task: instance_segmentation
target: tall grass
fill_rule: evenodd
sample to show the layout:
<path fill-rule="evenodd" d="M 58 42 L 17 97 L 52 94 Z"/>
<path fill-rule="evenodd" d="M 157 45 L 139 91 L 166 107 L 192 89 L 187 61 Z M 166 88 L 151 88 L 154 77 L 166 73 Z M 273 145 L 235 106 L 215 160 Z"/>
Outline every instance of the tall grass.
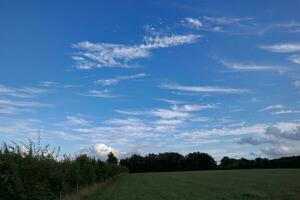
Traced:
<path fill-rule="evenodd" d="M 74 158 L 65 155 L 59 158 L 60 149 L 50 149 L 50 146 L 41 147 L 39 142 L 36 144 L 30 140 L 29 143 L 21 146 L 15 143 L 12 146 L 5 143 L 0 147 L 0 199 L 11 200 L 50 200 L 59 199 L 68 194 L 79 191 L 82 188 L 92 184 L 102 182 L 111 177 L 119 173 L 128 171 L 126 168 L 116 165 L 109 164 L 100 160 L 83 155 Z"/>

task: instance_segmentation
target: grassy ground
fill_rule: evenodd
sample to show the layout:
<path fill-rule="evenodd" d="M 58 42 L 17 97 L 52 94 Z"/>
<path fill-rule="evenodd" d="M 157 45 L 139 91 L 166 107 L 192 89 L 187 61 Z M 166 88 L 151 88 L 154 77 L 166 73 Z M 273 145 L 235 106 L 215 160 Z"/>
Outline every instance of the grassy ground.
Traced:
<path fill-rule="evenodd" d="M 218 199 L 226 199 L 230 200 L 237 199 L 239 200 L 244 199 L 300 199 L 300 170 L 294 169 L 270 169 L 266 170 L 244 170 L 212 171 L 190 172 L 158 173 L 130 174 L 123 175 L 97 189 L 88 199 L 91 200 L 195 200 Z"/>

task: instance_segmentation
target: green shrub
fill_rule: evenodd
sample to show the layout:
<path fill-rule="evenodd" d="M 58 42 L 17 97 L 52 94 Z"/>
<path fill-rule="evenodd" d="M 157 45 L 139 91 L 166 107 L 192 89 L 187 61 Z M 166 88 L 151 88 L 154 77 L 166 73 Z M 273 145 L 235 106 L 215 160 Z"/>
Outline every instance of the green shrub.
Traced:
<path fill-rule="evenodd" d="M 15 142 L 13 146 L 9 146 L 4 143 L 0 150 L 0 199 L 11 200 L 50 200 L 58 199 L 67 194 L 78 191 L 80 189 L 94 183 L 103 181 L 121 172 L 127 172 L 127 169 L 121 166 L 104 162 L 100 160 L 83 155 L 73 158 L 66 156 L 59 158 L 59 153 L 60 149 L 54 149 L 50 150 L 49 146 L 41 147 L 30 141 L 28 145 L 19 146 Z"/>

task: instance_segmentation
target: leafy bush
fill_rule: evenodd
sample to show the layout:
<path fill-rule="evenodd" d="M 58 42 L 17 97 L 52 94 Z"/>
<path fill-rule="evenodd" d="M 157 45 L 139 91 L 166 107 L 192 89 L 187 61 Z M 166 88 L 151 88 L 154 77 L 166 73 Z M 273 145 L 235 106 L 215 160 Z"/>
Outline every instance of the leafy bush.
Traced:
<path fill-rule="evenodd" d="M 60 149 L 54 149 L 50 150 L 49 146 L 41 147 L 30 141 L 28 145 L 20 146 L 15 143 L 12 147 L 4 143 L 0 150 L 0 199 L 11 200 L 50 200 L 58 199 L 67 194 L 78 191 L 81 188 L 90 185 L 90 184 L 103 181 L 119 173 L 128 171 L 127 169 L 116 164 L 107 163 L 84 155 L 74 158 L 68 156 L 58 157 Z"/>

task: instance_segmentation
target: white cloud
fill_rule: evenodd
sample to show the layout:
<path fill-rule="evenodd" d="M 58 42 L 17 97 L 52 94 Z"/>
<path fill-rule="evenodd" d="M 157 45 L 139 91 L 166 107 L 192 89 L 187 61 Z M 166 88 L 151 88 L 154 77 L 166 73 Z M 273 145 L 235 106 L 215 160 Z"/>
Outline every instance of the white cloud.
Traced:
<path fill-rule="evenodd" d="M 24 87 L 18 88 L 10 87 L 2 85 L 0 85 L 0 95 L 10 96 L 22 98 L 32 98 L 37 96 L 38 95 L 44 94 L 48 92 L 50 91 L 45 89 L 33 87 Z"/>
<path fill-rule="evenodd" d="M 171 125 L 175 126 L 173 125 L 178 125 L 184 122 L 184 120 L 178 119 L 162 119 L 157 121 L 156 120 L 156 124 L 161 125 Z"/>
<path fill-rule="evenodd" d="M 68 141 L 77 141 L 84 140 L 84 138 L 80 136 L 67 133 L 63 131 L 55 131 L 52 133 L 54 133 L 60 137 L 62 139 Z"/>
<path fill-rule="evenodd" d="M 258 46 L 261 48 L 265 50 L 271 51 L 273 52 L 284 53 L 295 52 L 300 51 L 300 43 L 285 43 L 281 44 L 268 45 L 264 45 Z"/>
<path fill-rule="evenodd" d="M 44 81 L 42 82 L 38 85 L 45 87 L 54 87 L 58 85 L 58 83 L 57 82 L 49 81 Z"/>
<path fill-rule="evenodd" d="M 15 115 L 24 112 L 34 112 L 35 110 L 35 108 L 42 107 L 50 107 L 54 105 L 49 104 L 44 104 L 39 102 L 27 101 L 23 101 L 11 99 L 0 99 L 0 114 Z"/>
<path fill-rule="evenodd" d="M 204 105 L 188 104 L 184 104 L 184 105 L 177 106 L 179 105 L 174 105 L 169 109 L 162 108 L 158 108 L 148 111 L 138 111 L 140 112 L 134 111 L 136 112 L 116 111 L 123 114 L 134 115 L 148 115 L 158 117 L 164 119 L 175 119 L 173 118 L 179 119 L 183 119 L 191 116 L 190 113 L 207 109 L 213 109 L 217 107 L 214 105 Z"/>
<path fill-rule="evenodd" d="M 24 112 L 32 112 L 35 110 L 28 108 L 20 108 L 12 106 L 6 106 L 4 107 L 0 107 L 0 114 L 10 115 L 14 115 Z"/>
<path fill-rule="evenodd" d="M 202 22 L 198 19 L 197 18 L 193 18 L 187 17 L 182 20 L 181 21 L 182 25 L 187 27 L 192 28 L 198 29 L 203 26 Z"/>
<path fill-rule="evenodd" d="M 296 87 L 300 87 L 300 80 L 298 80 L 294 82 L 294 86 Z"/>
<path fill-rule="evenodd" d="M 67 118 L 67 123 L 69 123 L 71 125 L 88 125 L 89 123 L 87 120 L 82 117 L 78 116 L 69 116 L 65 117 Z"/>
<path fill-rule="evenodd" d="M 49 104 L 45 104 L 37 102 L 27 101 L 21 101 L 9 99 L 0 99 L 0 106 L 7 106 L 24 107 L 43 107 L 52 106 Z"/>
<path fill-rule="evenodd" d="M 252 103 L 254 103 L 258 102 L 258 99 L 256 97 L 252 97 L 251 100 Z"/>
<path fill-rule="evenodd" d="M 174 105 L 173 104 L 172 109 L 176 111 L 187 112 L 191 112 L 207 109 L 212 109 L 217 107 L 214 105 L 202 105 L 190 104 L 186 104 L 181 106 Z"/>
<path fill-rule="evenodd" d="M 224 17 L 212 17 L 204 16 L 203 19 L 212 23 L 227 25 L 232 24 L 238 24 L 242 21 L 246 20 L 250 20 L 253 18 L 240 18 Z"/>
<path fill-rule="evenodd" d="M 293 55 L 287 58 L 289 59 L 289 60 L 297 64 L 300 64 L 300 55 Z"/>
<path fill-rule="evenodd" d="M 79 50 L 73 58 L 76 67 L 82 69 L 87 69 L 107 67 L 123 67 L 128 68 L 131 61 L 142 58 L 146 58 L 150 56 L 152 49 L 164 48 L 193 43 L 197 41 L 201 37 L 199 35 L 188 34 L 190 35 L 182 35 L 160 36 L 162 35 L 148 36 L 144 37 L 144 41 L 140 44 L 134 45 L 110 44 L 111 43 L 92 43 L 88 41 L 78 43 L 73 45 L 73 47 Z"/>
<path fill-rule="evenodd" d="M 172 109 L 155 109 L 148 112 L 145 112 L 145 114 L 149 114 L 153 116 L 159 117 L 163 119 L 175 119 L 173 118 L 180 119 L 184 119 L 188 117 L 192 117 L 190 113 L 207 109 L 213 109 L 217 107 L 214 105 L 206 105 L 188 104 L 177 106 L 179 105 L 174 105 L 170 108 Z"/>
<path fill-rule="evenodd" d="M 90 90 L 86 93 L 80 95 L 85 96 L 94 97 L 105 98 L 112 98 L 117 96 L 111 94 L 109 90 L 105 89 L 106 90 Z"/>
<path fill-rule="evenodd" d="M 299 155 L 300 153 L 300 148 L 298 147 L 289 146 L 285 145 L 279 145 L 281 146 L 271 147 L 266 147 L 261 149 L 262 153 L 265 155 L 275 158 L 281 157 L 292 156 Z"/>
<path fill-rule="evenodd" d="M 282 129 L 279 127 L 273 126 L 269 126 L 271 127 L 267 127 L 266 130 L 265 134 L 267 135 L 271 135 L 280 138 L 294 140 L 300 140 L 300 126 L 292 127 L 291 127 L 288 129 Z"/>
<path fill-rule="evenodd" d="M 277 71 L 281 73 L 287 70 L 286 68 L 278 66 L 266 65 L 248 64 L 238 63 L 221 60 L 220 62 L 225 66 L 231 69 L 242 72 L 260 71 Z"/>
<path fill-rule="evenodd" d="M 278 111 L 271 113 L 274 115 L 289 114 L 293 114 L 300 113 L 300 110 L 282 110 Z"/>
<path fill-rule="evenodd" d="M 246 89 L 227 88 L 223 87 L 209 86 L 184 86 L 177 84 L 162 84 L 160 87 L 165 89 L 176 90 L 184 92 L 188 92 L 203 93 L 203 92 L 208 93 L 217 93 L 234 94 L 240 94 L 247 93 L 250 91 Z"/>
<path fill-rule="evenodd" d="M 263 134 L 266 126 L 265 124 L 256 124 L 251 126 L 246 126 L 235 128 L 237 127 L 232 128 L 228 127 L 224 127 L 219 129 L 203 130 L 198 130 L 190 132 L 183 133 L 184 135 L 189 136 L 195 139 L 200 138 L 211 136 L 236 136 L 248 134 Z"/>
<path fill-rule="evenodd" d="M 121 114 L 130 115 L 141 115 L 141 112 L 135 111 L 121 110 L 116 110 L 114 111 Z"/>
<path fill-rule="evenodd" d="M 177 104 L 182 104 L 185 102 L 177 100 L 167 99 L 157 98 L 159 99 L 154 99 L 156 100 L 164 102 L 171 104 L 174 104 L 172 105 Z"/>
<path fill-rule="evenodd" d="M 115 85 L 119 83 L 121 81 L 127 80 L 140 78 L 145 77 L 148 75 L 144 73 L 138 73 L 140 74 L 135 74 L 127 76 L 119 76 L 115 78 L 111 79 L 101 79 L 94 82 L 97 84 L 99 84 L 103 86 L 108 86 Z"/>
<path fill-rule="evenodd" d="M 118 126 L 140 126 L 144 125 L 144 122 L 141 120 L 134 118 L 129 118 L 127 119 L 116 119 L 106 120 L 104 123 L 106 124 Z"/>
<path fill-rule="evenodd" d="M 108 158 L 107 157 L 108 153 L 112 152 L 116 156 L 118 156 L 118 152 L 113 148 L 102 143 L 97 143 L 92 146 L 93 147 L 85 148 L 81 148 L 77 153 L 77 155 L 81 155 L 84 154 L 90 156 L 88 157 L 93 157 L 98 158 L 104 161 Z"/>
<path fill-rule="evenodd" d="M 149 114 L 165 119 L 180 118 L 185 118 L 189 116 L 189 113 L 187 112 L 180 111 L 176 110 L 162 109 L 156 109 L 154 110 L 149 112 Z"/>
<path fill-rule="evenodd" d="M 261 109 L 261 110 L 258 111 L 261 112 L 271 110 L 278 109 L 282 109 L 285 107 L 279 104 L 275 104 L 277 105 L 271 105 Z"/>

